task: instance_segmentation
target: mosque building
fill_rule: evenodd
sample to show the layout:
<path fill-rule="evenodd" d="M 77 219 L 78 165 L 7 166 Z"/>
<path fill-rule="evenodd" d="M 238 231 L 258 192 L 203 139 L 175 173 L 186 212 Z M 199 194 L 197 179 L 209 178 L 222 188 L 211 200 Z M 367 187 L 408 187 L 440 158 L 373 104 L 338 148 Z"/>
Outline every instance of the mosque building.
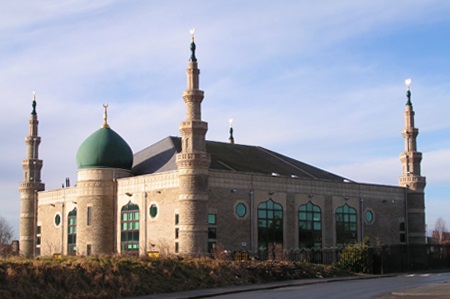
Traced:
<path fill-rule="evenodd" d="M 208 141 L 205 137 L 209 124 L 202 119 L 201 108 L 204 94 L 199 85 L 199 70 L 195 50 L 194 36 L 192 36 L 191 53 L 187 70 L 187 88 L 183 93 L 187 118 L 179 126 L 181 137 L 168 137 L 134 154 L 125 140 L 108 125 L 107 106 L 104 106 L 103 124 L 79 146 L 76 159 L 78 168 L 76 185 L 48 191 L 40 178 L 43 162 L 39 157 L 38 115 L 34 96 L 29 124 L 29 134 L 25 139 L 27 151 L 23 161 L 24 181 L 19 184 L 20 198 L 20 253 L 24 256 L 133 254 L 141 256 L 155 254 L 205 255 L 218 248 L 230 251 L 246 251 L 252 254 L 278 253 L 300 248 L 329 248 L 362 241 L 367 236 L 373 245 L 406 244 L 425 244 L 425 177 L 421 176 L 420 166 L 422 157 L 416 145 L 418 130 L 414 125 L 414 113 L 409 86 L 405 111 L 405 127 L 402 133 L 406 149 L 401 153 L 402 175 L 397 186 L 360 183 L 323 170 L 262 147 L 234 143 L 233 130 L 231 125 L 229 142 Z"/>

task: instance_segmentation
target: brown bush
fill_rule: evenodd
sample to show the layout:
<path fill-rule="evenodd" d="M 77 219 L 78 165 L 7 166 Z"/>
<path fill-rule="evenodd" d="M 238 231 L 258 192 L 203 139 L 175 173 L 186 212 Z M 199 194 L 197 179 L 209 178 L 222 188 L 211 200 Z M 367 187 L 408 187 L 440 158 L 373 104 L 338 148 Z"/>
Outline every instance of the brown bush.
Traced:
<path fill-rule="evenodd" d="M 219 260 L 204 258 L 191 259 L 165 258 L 143 258 L 119 256 L 113 257 L 70 257 L 58 259 L 28 259 L 16 258 L 0 259 L 0 298 L 118 298 L 196 289 L 220 287 L 284 280 L 317 277 L 327 277 L 345 274 L 330 266 L 314 265 L 296 262 L 277 261 L 251 262 L 238 262 L 227 260 Z"/>

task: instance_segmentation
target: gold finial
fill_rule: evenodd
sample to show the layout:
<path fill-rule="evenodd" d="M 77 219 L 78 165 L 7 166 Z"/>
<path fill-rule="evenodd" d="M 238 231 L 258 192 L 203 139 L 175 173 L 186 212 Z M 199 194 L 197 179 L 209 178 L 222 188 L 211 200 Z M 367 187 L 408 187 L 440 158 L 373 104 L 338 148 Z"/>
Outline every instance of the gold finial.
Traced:
<path fill-rule="evenodd" d="M 103 117 L 104 123 L 103 122 L 102 128 L 109 128 L 109 125 L 107 123 L 107 112 L 108 104 L 103 104 L 104 109 L 104 113 Z"/>

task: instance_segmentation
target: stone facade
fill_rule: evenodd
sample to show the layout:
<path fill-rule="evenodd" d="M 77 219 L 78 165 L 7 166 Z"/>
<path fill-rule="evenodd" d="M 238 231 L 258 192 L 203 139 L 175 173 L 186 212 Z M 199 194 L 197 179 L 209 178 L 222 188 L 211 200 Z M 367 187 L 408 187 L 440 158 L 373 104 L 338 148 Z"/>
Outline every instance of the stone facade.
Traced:
<path fill-rule="evenodd" d="M 125 254 L 144 255 L 165 254 L 206 255 L 217 247 L 228 251 L 246 251 L 255 254 L 277 249 L 284 252 L 306 246 L 306 237 L 316 247 L 328 248 L 343 245 L 348 242 L 362 242 L 367 236 L 372 245 L 425 243 L 425 211 L 424 196 L 425 178 L 420 175 L 421 154 L 417 152 L 416 139 L 418 131 L 414 126 L 414 117 L 409 92 L 405 115 L 406 127 L 403 132 L 405 140 L 405 152 L 401 154 L 403 172 L 399 187 L 358 183 L 352 181 L 321 178 L 305 178 L 297 176 L 244 171 L 220 170 L 211 166 L 211 155 L 206 149 L 207 123 L 201 120 L 201 104 L 204 92 L 199 89 L 199 71 L 195 54 L 195 45 L 192 39 L 192 55 L 187 68 L 188 86 L 183 96 L 186 106 L 186 119 L 180 123 L 181 149 L 174 157 L 175 170 L 138 174 L 130 170 L 108 167 L 90 167 L 78 169 L 77 186 L 45 191 L 40 179 L 42 163 L 38 158 L 37 114 L 32 114 L 27 142 L 27 158 L 23 163 L 25 181 L 19 185 L 21 197 L 21 254 L 28 256 Z"/>

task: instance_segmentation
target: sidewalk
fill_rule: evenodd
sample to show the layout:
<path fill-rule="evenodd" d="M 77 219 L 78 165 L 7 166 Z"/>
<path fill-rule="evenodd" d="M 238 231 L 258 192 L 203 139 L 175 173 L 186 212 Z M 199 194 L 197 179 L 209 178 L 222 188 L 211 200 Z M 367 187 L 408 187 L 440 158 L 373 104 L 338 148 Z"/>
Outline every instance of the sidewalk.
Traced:
<path fill-rule="evenodd" d="M 421 287 L 394 292 L 389 295 L 378 297 L 378 299 L 395 299 L 400 298 L 404 299 L 411 298 L 427 298 L 439 299 L 450 298 L 450 283 L 441 283 L 437 284 Z"/>

